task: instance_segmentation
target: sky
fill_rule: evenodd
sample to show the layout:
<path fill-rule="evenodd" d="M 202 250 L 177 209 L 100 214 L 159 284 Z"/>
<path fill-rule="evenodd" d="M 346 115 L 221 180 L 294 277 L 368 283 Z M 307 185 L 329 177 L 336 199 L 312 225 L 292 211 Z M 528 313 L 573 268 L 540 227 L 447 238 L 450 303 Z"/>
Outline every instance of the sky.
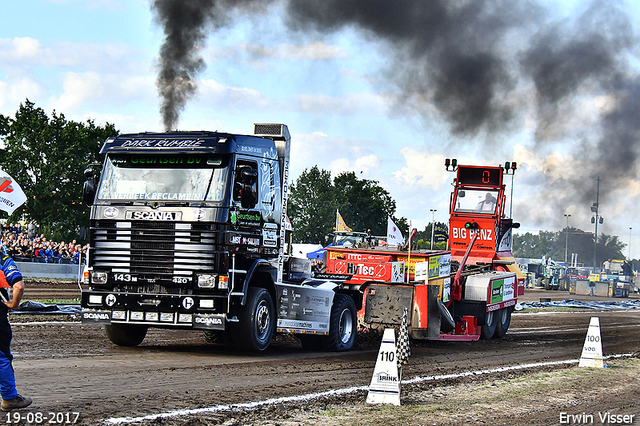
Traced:
<path fill-rule="evenodd" d="M 634 258 L 640 258 L 640 170 L 635 162 L 640 152 L 640 71 L 639 54 L 640 6 L 633 1 L 494 1 L 278 0 L 196 0 L 195 16 L 175 13 L 170 0 L 4 0 L 0 20 L 0 114 L 12 117 L 26 98 L 48 113 L 63 113 L 68 120 L 113 123 L 120 132 L 162 131 L 167 128 L 251 133 L 254 122 L 287 123 L 292 135 L 291 179 L 314 165 L 336 174 L 353 170 L 359 178 L 378 181 L 396 201 L 398 217 L 406 217 L 420 231 L 433 219 L 446 223 L 453 174 L 444 170 L 444 158 L 456 158 L 460 164 L 497 166 L 511 160 L 519 164 L 515 175 L 506 177 L 509 210 L 521 227 L 517 232 L 558 231 L 568 225 L 593 233 L 591 206 L 599 196 L 599 213 L 604 219 L 597 232 L 618 236 Z M 189 28 L 187 17 L 204 23 L 191 34 L 192 49 L 183 57 L 191 61 L 188 90 L 176 108 L 159 77 L 176 69 L 166 38 L 171 28 Z M 167 120 L 167 101 L 173 108 L 173 120 Z"/>

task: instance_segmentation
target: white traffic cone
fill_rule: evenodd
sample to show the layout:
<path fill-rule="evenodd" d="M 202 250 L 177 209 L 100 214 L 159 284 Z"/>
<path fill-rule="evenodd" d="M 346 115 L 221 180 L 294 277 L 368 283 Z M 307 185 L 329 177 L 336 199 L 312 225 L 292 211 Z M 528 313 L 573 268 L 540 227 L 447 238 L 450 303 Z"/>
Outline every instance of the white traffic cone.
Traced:
<path fill-rule="evenodd" d="M 604 368 L 602 345 L 599 318 L 597 317 L 591 317 L 589 326 L 578 367 L 583 367 Z"/>
<path fill-rule="evenodd" d="M 387 328 L 384 332 L 369 390 L 366 403 L 371 404 L 377 404 L 384 403 L 400 406 L 400 380 L 396 357 L 396 351 L 395 330 L 392 328 Z"/>

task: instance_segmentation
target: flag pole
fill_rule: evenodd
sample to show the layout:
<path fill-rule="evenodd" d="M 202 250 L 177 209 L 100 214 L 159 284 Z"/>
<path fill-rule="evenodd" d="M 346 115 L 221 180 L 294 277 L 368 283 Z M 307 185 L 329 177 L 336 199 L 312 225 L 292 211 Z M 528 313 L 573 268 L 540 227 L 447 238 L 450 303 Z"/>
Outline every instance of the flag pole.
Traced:
<path fill-rule="evenodd" d="M 408 242 L 408 257 L 407 264 L 407 282 L 410 282 L 410 274 L 411 254 L 411 220 L 409 221 Z"/>

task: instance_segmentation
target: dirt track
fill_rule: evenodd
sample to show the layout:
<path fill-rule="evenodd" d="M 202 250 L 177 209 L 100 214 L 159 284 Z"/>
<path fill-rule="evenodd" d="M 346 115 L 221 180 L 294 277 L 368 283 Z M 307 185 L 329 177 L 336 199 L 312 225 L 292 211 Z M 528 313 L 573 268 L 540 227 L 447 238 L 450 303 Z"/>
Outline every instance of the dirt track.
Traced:
<path fill-rule="evenodd" d="M 75 320 L 60 322 L 30 322 L 35 318 L 12 315 L 14 342 L 15 367 L 19 392 L 32 396 L 35 402 L 28 412 L 79 412 L 81 424 L 100 424 L 111 418 L 146 416 L 176 410 L 219 406 L 225 404 L 238 404 L 353 387 L 366 387 L 371 379 L 379 342 L 361 338 L 359 350 L 338 354 L 304 352 L 296 339 L 286 336 L 277 340 L 265 354 L 257 355 L 236 352 L 223 346 L 205 343 L 200 332 L 151 329 L 142 345 L 136 348 L 123 348 L 112 345 L 105 337 L 101 327 L 81 324 Z M 601 323 L 605 355 L 638 353 L 640 344 L 640 311 L 592 312 L 525 312 L 514 313 L 509 331 L 505 339 L 464 343 L 421 342 L 413 346 L 411 359 L 403 374 L 403 380 L 531 363 L 579 359 L 590 317 L 598 315 Z M 350 418 L 331 417 L 330 413 L 354 410 L 367 417 L 362 424 L 422 424 L 428 417 L 430 423 L 444 424 L 461 422 L 480 423 L 486 421 L 482 414 L 475 417 L 460 417 L 455 421 L 433 422 L 427 413 L 399 420 L 389 408 L 363 408 L 366 391 L 357 390 L 347 394 L 300 403 L 281 403 L 246 412 L 222 411 L 144 421 L 144 423 L 163 424 L 331 424 L 332 419 L 338 419 L 336 424 L 361 424 Z M 541 371 L 577 369 L 573 363 L 463 378 L 452 378 L 403 386 L 403 410 L 420 406 L 426 395 L 452 395 L 445 400 L 454 400 L 454 395 L 487 383 L 499 383 L 503 387 L 516 378 L 531 377 Z M 564 397 L 561 391 L 545 403 L 552 407 L 541 415 L 522 412 L 515 420 L 505 407 L 503 417 L 491 412 L 491 424 L 558 424 L 557 399 Z M 639 413 L 637 381 L 628 381 L 624 395 L 608 392 L 597 393 L 601 409 Z M 569 298 L 568 293 L 528 291 L 525 299 L 536 300 L 540 297 Z M 567 410 L 588 410 L 572 402 L 567 399 Z M 27 299 L 31 290 L 48 286 L 27 283 Z M 461 404 L 452 414 L 462 415 L 468 404 Z M 588 387 L 611 385 L 602 379 Z M 56 286 L 50 286 L 52 298 L 56 298 Z M 48 316 L 47 320 L 70 320 Z"/>

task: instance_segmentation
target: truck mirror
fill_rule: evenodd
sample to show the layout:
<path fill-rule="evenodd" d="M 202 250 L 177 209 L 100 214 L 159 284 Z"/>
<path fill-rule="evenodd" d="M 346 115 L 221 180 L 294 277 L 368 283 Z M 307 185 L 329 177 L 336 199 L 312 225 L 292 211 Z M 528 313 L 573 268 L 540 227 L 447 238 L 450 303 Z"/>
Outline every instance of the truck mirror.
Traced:
<path fill-rule="evenodd" d="M 237 168 L 233 191 L 233 199 L 236 201 L 240 201 L 243 208 L 254 208 L 257 202 L 257 189 L 258 171 L 253 167 L 249 165 L 242 165 Z"/>
<path fill-rule="evenodd" d="M 249 184 L 244 184 L 244 188 L 242 189 L 241 196 L 241 206 L 248 209 L 255 207 L 257 200 L 256 186 Z"/>
<path fill-rule="evenodd" d="M 91 165 L 84 170 L 84 175 L 86 179 L 90 179 L 94 177 L 93 169 Z"/>
<path fill-rule="evenodd" d="M 83 200 L 87 206 L 92 206 L 94 202 L 96 192 L 94 179 L 93 180 L 93 176 L 84 182 L 83 187 Z M 86 170 L 85 173 L 86 175 Z"/>
<path fill-rule="evenodd" d="M 242 179 L 245 184 L 247 184 L 251 185 L 257 181 L 258 174 L 257 170 L 253 170 L 255 169 L 248 167 L 246 167 L 242 169 L 241 173 Z"/>

